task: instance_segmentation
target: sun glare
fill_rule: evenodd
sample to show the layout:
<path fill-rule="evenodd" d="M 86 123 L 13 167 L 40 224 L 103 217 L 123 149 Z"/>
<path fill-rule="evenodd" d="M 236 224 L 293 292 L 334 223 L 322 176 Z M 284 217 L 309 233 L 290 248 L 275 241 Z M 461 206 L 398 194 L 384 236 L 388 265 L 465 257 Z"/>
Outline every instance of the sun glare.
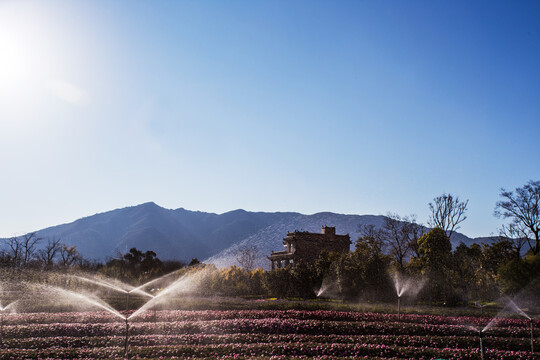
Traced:
<path fill-rule="evenodd" d="M 39 25 L 31 19 L 18 16 L 14 16 L 13 12 L 10 7 L 3 6 L 0 15 L 0 86 L 4 95 L 9 94 L 14 94 L 30 90 L 28 87 L 33 85 L 44 74 L 45 66 L 48 60 L 43 45 L 40 41 L 42 36 L 39 32 Z"/>
<path fill-rule="evenodd" d="M 69 52 L 62 48 L 62 32 L 55 28 L 54 22 L 35 8 L 29 9 L 27 3 L 0 3 L 0 95 L 7 101 L 22 104 L 31 103 L 33 98 L 47 95 L 51 95 L 63 101 L 71 103 L 81 103 L 84 96 L 82 90 L 68 81 L 63 76 L 69 63 Z"/>

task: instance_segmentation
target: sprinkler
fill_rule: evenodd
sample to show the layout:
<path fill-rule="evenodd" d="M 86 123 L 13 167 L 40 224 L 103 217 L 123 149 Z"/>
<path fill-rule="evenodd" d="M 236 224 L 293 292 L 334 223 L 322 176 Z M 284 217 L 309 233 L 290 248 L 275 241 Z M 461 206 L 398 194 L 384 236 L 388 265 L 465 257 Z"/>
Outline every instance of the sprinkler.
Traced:
<path fill-rule="evenodd" d="M 149 284 L 158 280 L 162 279 L 164 276 L 158 279 L 153 280 L 136 288 L 133 288 L 130 290 L 125 289 L 131 287 L 127 284 L 121 283 L 121 285 L 116 285 L 110 281 L 101 280 L 88 278 L 86 277 L 74 275 L 69 275 L 69 277 L 83 281 L 91 283 L 95 285 L 111 289 L 126 294 L 126 311 L 129 310 L 129 297 L 130 293 L 134 292 L 147 297 L 152 298 L 154 296 L 141 289 Z M 165 275 L 169 276 L 170 274 Z"/>
<path fill-rule="evenodd" d="M 156 323 L 157 321 L 157 304 L 154 304 L 153 307 L 153 322 Z"/>
<path fill-rule="evenodd" d="M 481 331 L 479 331 L 479 335 L 480 351 L 481 360 L 484 360 L 485 358 L 485 350 L 483 344 L 483 332 Z"/>
<path fill-rule="evenodd" d="M 126 316 L 125 321 L 126 328 L 125 333 L 125 346 L 124 353 L 125 359 L 129 359 L 128 346 L 129 348 L 129 326 L 128 319 Z"/>
<path fill-rule="evenodd" d="M 483 316 L 483 311 L 484 307 L 488 306 L 486 304 L 482 304 L 478 302 L 475 302 L 475 306 L 480 309 L 480 315 Z"/>
<path fill-rule="evenodd" d="M 1 312 L 0 327 L 0 343 L 4 342 L 3 341 L 3 334 L 4 318 L 4 313 L 3 308 Z"/>
<path fill-rule="evenodd" d="M 13 302 L 4 307 L 3 308 L 0 303 L 0 307 L 0 343 L 3 342 L 3 335 L 4 319 L 4 315 L 5 311 L 19 301 L 17 300 Z"/>
<path fill-rule="evenodd" d="M 400 319 L 400 297 L 402 296 L 398 296 L 398 303 L 397 307 L 398 305 L 397 309 L 398 319 Z"/>
<path fill-rule="evenodd" d="M 531 353 L 534 353 L 534 343 L 533 326 L 533 321 L 531 317 L 530 322 L 530 337 L 531 349 Z"/>

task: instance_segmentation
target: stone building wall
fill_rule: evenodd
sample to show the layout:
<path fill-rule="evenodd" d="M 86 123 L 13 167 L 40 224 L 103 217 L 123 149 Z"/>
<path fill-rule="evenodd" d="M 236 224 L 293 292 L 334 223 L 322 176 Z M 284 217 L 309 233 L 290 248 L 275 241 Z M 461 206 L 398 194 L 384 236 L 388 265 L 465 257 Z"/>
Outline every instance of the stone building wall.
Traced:
<path fill-rule="evenodd" d="M 314 263 L 322 251 L 346 253 L 350 251 L 350 245 L 351 243 L 349 235 L 336 235 L 335 231 L 335 227 L 329 227 L 323 226 L 321 233 L 313 233 L 296 231 L 287 234 L 283 241 L 286 251 L 273 252 L 269 258 L 272 265 L 272 269 L 289 265 L 294 265 L 301 261 L 305 263 Z"/>

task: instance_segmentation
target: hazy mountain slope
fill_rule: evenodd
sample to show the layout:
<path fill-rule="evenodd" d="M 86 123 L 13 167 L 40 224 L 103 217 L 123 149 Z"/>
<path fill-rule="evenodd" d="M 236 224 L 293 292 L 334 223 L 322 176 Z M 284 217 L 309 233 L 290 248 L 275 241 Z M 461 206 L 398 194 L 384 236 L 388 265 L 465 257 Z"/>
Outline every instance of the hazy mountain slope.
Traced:
<path fill-rule="evenodd" d="M 230 246 L 234 243 L 276 222 L 295 217 L 301 214 L 296 213 L 286 213 L 278 212 L 274 213 L 254 212 L 250 212 L 243 210 L 235 210 L 220 215 L 197 212 L 193 212 L 183 209 L 174 210 L 180 217 L 183 225 L 192 232 L 198 235 L 206 245 L 212 248 L 214 254 Z"/>
<path fill-rule="evenodd" d="M 80 219 L 72 223 L 53 227 L 38 231 L 38 235 L 43 238 L 52 237 L 60 238 L 63 243 L 76 246 L 80 253 L 87 258 L 102 259 L 114 255 L 118 252 L 125 252 L 132 247 L 136 247 L 144 251 L 153 250 L 162 258 L 187 258 L 188 254 L 206 255 L 210 252 L 208 248 L 199 238 L 184 227 L 171 211 L 160 207 L 153 203 L 146 203 L 140 205 L 106 212 Z"/>
<path fill-rule="evenodd" d="M 323 212 L 312 215 L 304 215 L 300 214 L 292 218 L 275 223 L 248 237 L 243 239 L 217 254 L 205 260 L 204 263 L 212 263 L 219 267 L 226 267 L 232 265 L 238 265 L 235 254 L 240 247 L 245 246 L 256 246 L 258 254 L 256 265 L 265 269 L 269 269 L 270 263 L 267 257 L 274 251 L 280 251 L 284 250 L 282 240 L 288 233 L 297 230 L 313 232 L 319 233 L 324 225 L 336 227 L 336 234 L 349 234 L 351 238 L 351 250 L 354 250 L 354 241 L 360 237 L 359 229 L 360 225 L 372 225 L 378 228 L 382 227 L 385 216 L 367 215 L 344 215 L 327 212 Z M 455 232 L 452 236 L 452 244 L 454 248 L 462 241 L 468 246 L 476 241 L 460 233 Z M 425 232 L 429 231 L 429 228 L 424 228 Z M 486 238 L 478 238 L 484 240 Z"/>
<path fill-rule="evenodd" d="M 82 218 L 70 223 L 56 226 L 37 231 L 38 236 L 44 238 L 60 238 L 63 244 L 74 245 L 85 258 L 103 260 L 127 251 L 134 246 L 143 251 L 152 250 L 162 259 L 177 259 L 187 261 L 195 257 L 202 259 L 213 255 L 238 241 L 253 234 L 275 222 L 299 215 L 295 213 L 268 213 L 237 210 L 221 214 L 207 213 L 182 209 L 170 210 L 151 202 L 135 206 L 118 209 Z"/>
<path fill-rule="evenodd" d="M 288 233 L 297 230 L 315 232 L 319 233 L 324 225 L 336 227 L 336 234 L 349 234 L 353 243 L 359 236 L 358 230 L 360 225 L 373 225 L 377 227 L 381 226 L 385 216 L 363 215 L 345 215 L 326 212 L 310 215 L 304 215 L 300 214 L 293 217 L 284 219 L 267 227 L 256 233 L 239 241 L 223 251 L 205 260 L 204 262 L 216 264 L 216 266 L 221 267 L 237 264 L 234 253 L 242 246 L 256 246 L 258 251 L 258 259 L 256 265 L 266 269 L 270 266 L 267 257 L 273 251 L 279 251 L 284 250 L 282 240 Z"/>
<path fill-rule="evenodd" d="M 74 245 L 85 258 L 91 259 L 104 260 L 135 247 L 143 251 L 152 250 L 162 259 L 176 259 L 186 261 L 196 257 L 221 266 L 227 266 L 237 263 L 233 255 L 241 245 L 255 245 L 259 252 L 258 265 L 267 268 L 269 263 L 266 258 L 273 251 L 283 250 L 282 240 L 288 232 L 296 230 L 315 232 L 320 232 L 323 225 L 335 226 L 338 234 L 345 234 L 349 233 L 353 242 L 360 236 L 358 232 L 360 224 L 381 227 L 385 216 L 363 215 L 346 215 L 324 212 L 310 215 L 288 212 L 265 213 L 236 210 L 221 214 L 192 211 L 181 208 L 174 210 L 163 208 L 151 202 L 135 206 L 118 209 L 82 218 L 71 223 L 56 226 L 37 231 L 39 238 L 59 238 L 65 244 Z M 462 241 L 469 245 L 477 239 L 471 239 L 460 233 L 455 233 L 452 240 L 454 247 Z"/>

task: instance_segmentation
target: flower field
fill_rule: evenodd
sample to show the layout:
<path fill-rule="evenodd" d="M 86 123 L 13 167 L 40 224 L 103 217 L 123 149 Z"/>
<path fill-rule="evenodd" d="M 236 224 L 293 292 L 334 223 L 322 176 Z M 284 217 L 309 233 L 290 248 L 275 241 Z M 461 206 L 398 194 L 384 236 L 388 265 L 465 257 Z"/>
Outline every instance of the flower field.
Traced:
<path fill-rule="evenodd" d="M 351 359 L 355 358 L 378 359 L 432 359 L 436 358 L 469 359 L 480 359 L 479 340 L 474 328 L 483 328 L 490 319 L 478 317 L 452 317 L 417 315 L 403 315 L 329 311 L 274 311 L 266 310 L 216 311 L 149 311 L 129 321 L 129 358 L 136 359 L 179 358 L 186 359 L 220 358 L 225 359 Z M 5 314 L 3 320 L 0 359 L 52 359 L 83 358 L 90 359 L 123 358 L 126 326 L 120 319 L 107 312 Z M 529 321 L 518 319 L 501 319 L 484 333 L 485 359 L 540 359 L 540 352 L 531 353 Z M 540 321 L 534 324 L 535 350 L 540 349 Z"/>

